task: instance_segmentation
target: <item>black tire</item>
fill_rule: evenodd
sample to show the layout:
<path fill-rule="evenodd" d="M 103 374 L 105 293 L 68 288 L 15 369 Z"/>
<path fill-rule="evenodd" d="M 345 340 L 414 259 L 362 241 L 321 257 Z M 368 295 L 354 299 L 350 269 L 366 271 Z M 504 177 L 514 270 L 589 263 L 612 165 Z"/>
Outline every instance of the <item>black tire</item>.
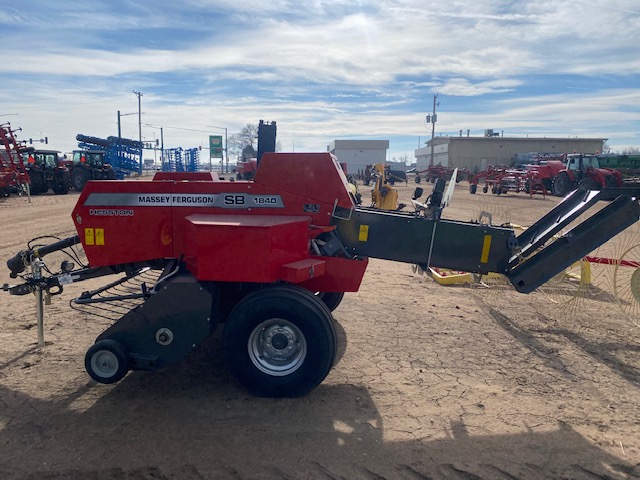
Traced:
<path fill-rule="evenodd" d="M 332 312 L 338 307 L 342 300 L 344 296 L 344 292 L 319 292 L 315 294 L 326 305 L 328 309 Z"/>
<path fill-rule="evenodd" d="M 33 195 L 37 195 L 46 192 L 46 185 L 43 176 L 36 172 L 30 170 L 29 174 L 30 186 L 30 193 Z"/>
<path fill-rule="evenodd" d="M 605 178 L 605 187 L 608 188 L 613 188 L 622 186 L 623 185 L 618 185 L 617 180 L 613 175 L 606 175 Z"/>
<path fill-rule="evenodd" d="M 482 189 L 483 193 L 487 193 L 488 191 L 488 187 L 485 185 Z"/>
<path fill-rule="evenodd" d="M 415 179 L 415 183 L 417 184 L 421 183 L 421 179 L 422 180 L 420 176 L 418 175 L 416 175 L 414 181 Z"/>
<path fill-rule="evenodd" d="M 590 190 L 599 190 L 600 188 L 597 184 L 595 180 L 591 178 L 585 178 L 580 181 L 579 186 L 581 189 L 589 191 Z"/>
<path fill-rule="evenodd" d="M 80 167 L 80 168 L 77 167 L 73 169 L 72 176 L 72 182 L 74 190 L 78 191 L 82 191 L 87 182 L 91 179 L 91 175 L 90 171 L 84 168 Z"/>
<path fill-rule="evenodd" d="M 223 345 L 226 364 L 233 374 L 252 394 L 269 397 L 296 397 L 308 393 L 322 382 L 331 369 L 336 358 L 337 338 L 330 311 L 323 302 L 312 293 L 299 287 L 284 285 L 277 285 L 254 291 L 241 300 L 228 316 L 223 333 Z"/>
<path fill-rule="evenodd" d="M 71 184 L 71 178 L 69 172 L 65 172 L 58 175 L 56 180 L 57 180 L 56 184 L 53 189 L 54 193 L 61 195 L 67 194 L 69 192 Z"/>
<path fill-rule="evenodd" d="M 472 194 L 476 194 L 477 190 L 477 184 L 470 184 L 469 187 L 469 193 Z"/>
<path fill-rule="evenodd" d="M 552 186 L 552 192 L 554 196 L 558 196 L 563 197 L 567 195 L 572 189 L 571 181 L 567 173 L 561 172 L 553 179 Z"/>
<path fill-rule="evenodd" d="M 106 170 L 105 174 L 105 178 L 108 180 L 116 180 L 116 175 L 115 171 L 111 168 L 110 168 Z"/>
<path fill-rule="evenodd" d="M 111 384 L 119 381 L 126 375 L 129 369 L 129 358 L 124 347 L 120 342 L 109 339 L 105 339 L 97 342 L 88 350 L 85 356 L 85 367 L 91 378 L 100 383 L 107 384 Z"/>

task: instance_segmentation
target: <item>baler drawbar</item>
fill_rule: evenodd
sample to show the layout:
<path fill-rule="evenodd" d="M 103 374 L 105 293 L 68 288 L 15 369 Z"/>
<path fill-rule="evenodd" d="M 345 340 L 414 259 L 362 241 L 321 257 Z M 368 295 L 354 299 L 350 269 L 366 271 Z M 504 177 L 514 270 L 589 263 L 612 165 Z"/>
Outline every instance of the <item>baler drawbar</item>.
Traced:
<path fill-rule="evenodd" d="M 286 397 L 303 395 L 319 385 L 330 371 L 336 358 L 337 338 L 331 311 L 337 307 L 346 292 L 358 291 L 370 257 L 428 266 L 482 273 L 503 273 L 520 293 L 529 293 L 640 219 L 640 206 L 635 193 L 623 192 L 603 208 L 564 234 L 559 233 L 602 198 L 602 192 L 577 190 L 519 236 L 509 227 L 444 219 L 440 216 L 446 202 L 445 181 L 439 178 L 426 204 L 417 203 L 413 213 L 357 207 L 337 159 L 328 153 L 265 153 L 251 181 L 222 181 L 205 174 L 164 174 L 151 181 L 88 181 L 71 215 L 78 234 L 47 246 L 22 251 L 7 262 L 12 278 L 22 276 L 23 284 L 2 287 L 12 294 L 59 295 L 67 284 L 108 275 L 118 275 L 118 279 L 101 288 L 85 292 L 71 302 L 74 307 L 96 307 L 112 315 L 113 324 L 101 333 L 85 355 L 85 368 L 97 383 L 116 383 L 131 370 L 152 370 L 177 362 L 213 333 L 218 324 L 224 324 L 222 340 L 227 367 L 250 392 L 263 396 Z M 58 274 L 45 274 L 42 256 L 81 243 L 89 265 L 80 269 L 65 261 Z"/>

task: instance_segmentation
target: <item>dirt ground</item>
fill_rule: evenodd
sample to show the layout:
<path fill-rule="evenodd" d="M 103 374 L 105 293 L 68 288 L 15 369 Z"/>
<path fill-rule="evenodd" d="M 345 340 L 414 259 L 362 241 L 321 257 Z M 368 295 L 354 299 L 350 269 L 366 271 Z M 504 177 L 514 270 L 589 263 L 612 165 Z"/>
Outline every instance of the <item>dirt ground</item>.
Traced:
<path fill-rule="evenodd" d="M 610 272 L 603 266 L 592 270 L 594 296 L 586 298 L 572 297 L 572 286 L 522 295 L 487 278 L 483 284 L 443 286 L 403 264 L 372 259 L 360 292 L 348 294 L 333 315 L 340 328 L 341 358 L 322 385 L 301 399 L 254 398 L 239 386 L 224 367 L 216 335 L 178 365 L 155 372 L 133 372 L 115 385 L 96 384 L 84 371 L 84 354 L 109 322 L 71 309 L 68 302 L 84 291 L 107 282 L 103 279 L 69 286 L 45 308 L 45 349 L 37 348 L 35 301 L 33 296 L 16 297 L 0 291 L 0 479 L 60 480 L 345 479 L 640 479 L 640 330 L 612 298 Z M 72 192 L 65 196 L 47 195 L 35 197 L 31 203 L 19 196 L 0 200 L 0 283 L 13 283 L 3 263 L 39 235 L 69 236 L 74 233 L 70 213 L 79 195 Z M 494 223 L 529 224 L 558 203 L 555 197 L 516 195 L 469 194 L 465 182 L 459 184 L 444 217 L 465 220 L 477 219 L 481 209 L 492 213 Z M 408 203 L 412 184 L 398 187 L 403 201 Z M 637 244 L 637 229 L 624 239 Z M 607 251 L 614 252 L 621 246 L 611 243 Z M 368 199 L 367 187 L 360 188 Z"/>

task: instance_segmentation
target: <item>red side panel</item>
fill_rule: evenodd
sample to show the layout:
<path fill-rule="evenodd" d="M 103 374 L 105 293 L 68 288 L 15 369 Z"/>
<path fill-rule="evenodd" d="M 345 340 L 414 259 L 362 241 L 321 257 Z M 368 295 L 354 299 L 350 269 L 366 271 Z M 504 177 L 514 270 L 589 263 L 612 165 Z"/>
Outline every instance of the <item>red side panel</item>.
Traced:
<path fill-rule="evenodd" d="M 308 228 L 311 220 L 306 217 L 258 215 L 194 214 L 185 218 L 185 262 L 190 271 L 201 281 L 255 282 L 270 283 L 281 279 L 281 266 L 308 258 Z"/>
<path fill-rule="evenodd" d="M 173 257 L 173 229 L 170 202 L 172 182 L 139 182 L 93 181 L 87 183 L 73 211 L 72 216 L 89 262 L 93 266 L 103 266 L 161 258 Z M 148 201 L 145 205 L 136 200 L 141 197 Z"/>
<path fill-rule="evenodd" d="M 321 276 L 317 276 L 299 284 L 301 286 L 313 292 L 354 292 L 358 291 L 368 264 L 368 260 L 354 260 L 342 258 L 330 257 L 312 257 L 312 259 L 321 259 L 325 261 L 325 273 Z"/>
<path fill-rule="evenodd" d="M 312 198 L 332 204 L 337 201 L 339 206 L 350 209 L 354 205 L 349 193 L 348 183 L 345 175 L 335 157 L 328 153 L 264 153 L 255 175 L 254 182 L 268 187 L 272 187 L 304 197 Z"/>

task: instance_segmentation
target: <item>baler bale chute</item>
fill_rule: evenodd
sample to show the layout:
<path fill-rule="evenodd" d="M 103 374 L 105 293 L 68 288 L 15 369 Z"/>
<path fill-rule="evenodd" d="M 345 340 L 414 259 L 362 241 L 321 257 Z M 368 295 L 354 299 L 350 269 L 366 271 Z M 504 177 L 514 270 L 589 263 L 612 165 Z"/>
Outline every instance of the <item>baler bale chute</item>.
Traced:
<path fill-rule="evenodd" d="M 228 368 L 244 386 L 257 395 L 284 397 L 303 395 L 319 385 L 330 371 L 336 358 L 337 340 L 332 313 L 346 292 L 358 291 L 370 257 L 408 263 L 484 274 L 494 272 L 504 274 L 519 292 L 529 293 L 639 219 L 640 209 L 636 195 L 625 193 L 566 233 L 557 235 L 600 199 L 601 192 L 576 191 L 518 237 L 511 228 L 443 219 L 441 215 L 447 196 L 442 179 L 437 180 L 429 200 L 413 213 L 357 207 L 337 159 L 328 153 L 264 153 L 252 181 L 193 180 L 164 175 L 151 181 L 112 182 L 88 181 L 72 213 L 78 235 L 49 246 L 19 252 L 8 264 L 13 278 L 21 274 L 24 283 L 3 288 L 16 296 L 36 292 L 60 295 L 65 284 L 117 273 L 118 279 L 101 288 L 83 293 L 72 304 L 99 307 L 136 301 L 136 305 L 122 312 L 88 350 L 84 362 L 89 375 L 100 383 L 115 383 L 132 370 L 153 370 L 179 361 L 224 323 L 222 341 Z M 38 266 L 46 254 L 80 242 L 90 265 L 77 269 L 66 264 L 58 274 L 44 275 Z M 137 290 L 120 290 L 120 286 L 138 280 Z"/>

